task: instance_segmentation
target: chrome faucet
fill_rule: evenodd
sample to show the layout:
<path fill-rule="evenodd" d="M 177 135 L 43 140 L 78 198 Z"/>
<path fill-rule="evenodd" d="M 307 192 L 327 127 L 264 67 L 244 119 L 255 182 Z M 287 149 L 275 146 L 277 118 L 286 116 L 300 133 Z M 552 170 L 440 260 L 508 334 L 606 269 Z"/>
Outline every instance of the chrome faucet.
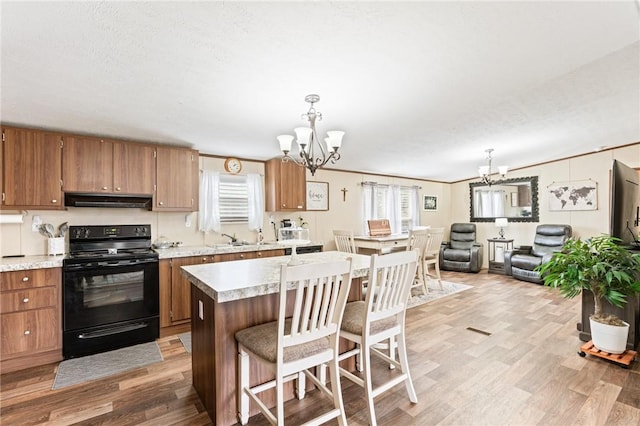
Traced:
<path fill-rule="evenodd" d="M 231 241 L 229 242 L 232 244 L 237 242 L 238 241 L 236 237 L 235 236 L 231 236 L 227 234 L 221 233 L 222 236 L 226 236 L 226 237 L 230 238 Z"/>

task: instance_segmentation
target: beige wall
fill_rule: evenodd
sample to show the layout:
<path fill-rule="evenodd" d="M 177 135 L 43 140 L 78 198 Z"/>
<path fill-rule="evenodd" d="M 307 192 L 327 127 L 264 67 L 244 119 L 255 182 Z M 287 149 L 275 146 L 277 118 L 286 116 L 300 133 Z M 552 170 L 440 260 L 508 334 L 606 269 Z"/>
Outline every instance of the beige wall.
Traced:
<path fill-rule="evenodd" d="M 567 224 L 572 225 L 574 236 L 582 238 L 609 232 L 610 210 L 609 201 L 610 183 L 610 173 L 613 160 L 616 159 L 633 168 L 640 168 L 640 143 L 622 148 L 609 150 L 558 161 L 510 172 L 508 177 L 539 176 L 539 193 L 540 221 L 536 223 L 511 223 L 505 230 L 505 238 L 513 238 L 515 246 L 532 244 L 536 226 L 542 223 Z M 565 212 L 549 211 L 549 201 L 547 187 L 552 183 L 588 179 L 596 181 L 598 189 L 598 202 L 597 209 L 592 211 L 569 211 Z M 470 207 L 469 181 L 451 184 L 451 202 L 452 222 L 469 222 Z M 486 251 L 486 239 L 497 236 L 498 230 L 493 223 L 477 223 L 478 240 L 485 244 L 484 267 L 488 265 L 488 257 Z"/>
<path fill-rule="evenodd" d="M 612 159 L 617 159 L 634 168 L 640 168 L 640 143 L 628 147 L 596 153 L 511 172 L 508 177 L 539 176 L 540 223 L 567 223 L 573 226 L 575 234 L 583 237 L 609 231 L 609 175 Z M 310 236 L 314 241 L 323 241 L 326 249 L 334 249 L 332 229 L 351 229 L 357 234 L 362 233 L 361 190 L 360 182 L 373 181 L 386 184 L 415 185 L 421 186 L 420 195 L 438 195 L 438 210 L 434 212 L 421 211 L 421 224 L 447 228 L 452 222 L 469 222 L 469 181 L 452 184 L 445 184 L 418 180 L 333 171 L 319 169 L 314 177 L 307 175 L 307 180 L 329 182 L 329 211 L 320 211 L 296 213 L 266 213 L 263 231 L 266 241 L 276 239 L 268 218 L 272 214 L 276 223 L 285 218 L 297 220 L 300 215 L 309 224 Z M 34 215 L 40 216 L 43 222 L 51 223 L 56 226 L 65 221 L 72 225 L 128 224 L 149 223 L 152 227 L 152 240 L 162 235 L 173 241 L 181 241 L 188 246 L 220 243 L 227 242 L 226 238 L 214 233 L 205 234 L 197 230 L 197 213 L 158 213 L 135 209 L 70 208 L 65 211 L 29 211 L 25 213 L 24 224 L 0 224 L 0 255 L 40 255 L 46 253 L 46 239 L 37 232 L 31 232 L 31 223 Z M 553 182 L 590 179 L 598 182 L 598 209 L 594 211 L 552 212 L 548 211 L 548 199 L 545 194 L 546 187 Z M 507 237 L 515 239 L 516 245 L 531 243 L 537 223 L 512 223 L 505 231 Z M 251 242 L 256 241 L 257 233 L 248 230 L 246 225 L 223 225 L 223 232 Z M 478 240 L 486 243 L 486 237 L 497 236 L 497 230 L 492 223 L 478 223 Z M 200 157 L 200 169 L 223 170 L 224 159 Z M 263 162 L 243 161 L 243 173 L 264 173 Z M 191 227 L 186 226 L 187 217 L 191 222 Z M 342 187 L 347 190 L 344 201 Z"/>
<path fill-rule="evenodd" d="M 0 255 L 46 255 L 46 238 L 37 232 L 32 232 L 31 225 L 34 216 L 40 216 L 43 223 L 51 223 L 56 227 L 61 223 L 67 221 L 70 226 L 120 224 L 152 224 L 152 241 L 161 235 L 166 237 L 171 241 L 182 241 L 185 246 L 205 245 L 228 242 L 227 238 L 215 233 L 205 233 L 198 231 L 198 213 L 158 213 L 137 209 L 78 208 L 71 207 L 64 211 L 26 211 L 23 224 L 0 224 Z M 308 224 L 311 239 L 324 242 L 326 250 L 334 248 L 332 229 L 351 229 L 357 234 L 362 233 L 361 195 L 361 181 L 376 181 L 380 183 L 422 186 L 421 194 L 439 196 L 440 205 L 438 212 L 422 212 L 421 223 L 436 226 L 448 226 L 450 213 L 449 208 L 449 185 L 415 180 L 383 177 L 333 171 L 319 170 L 313 178 L 308 172 L 306 180 L 329 182 L 329 211 L 321 211 L 294 213 L 266 213 L 263 230 L 265 241 L 275 241 L 273 226 L 268 221 L 272 214 L 276 223 L 285 218 L 297 220 L 301 215 Z M 223 225 L 223 232 L 250 242 L 257 241 L 257 233 L 248 229 L 246 223 L 236 225 Z M 200 157 L 200 169 L 223 171 L 224 158 Z M 264 166 L 262 162 L 243 161 L 243 173 L 258 173 L 264 176 Z M 342 187 L 347 189 L 346 196 L 343 202 Z M 186 226 L 187 218 L 191 221 L 191 227 Z"/>

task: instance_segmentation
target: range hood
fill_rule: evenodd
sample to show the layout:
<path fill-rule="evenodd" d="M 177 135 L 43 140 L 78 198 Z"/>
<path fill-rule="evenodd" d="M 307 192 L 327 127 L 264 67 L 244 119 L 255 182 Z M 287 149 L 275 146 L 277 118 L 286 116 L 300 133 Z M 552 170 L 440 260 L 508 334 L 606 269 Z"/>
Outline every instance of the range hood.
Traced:
<path fill-rule="evenodd" d="M 96 194 L 74 193 L 65 193 L 65 206 L 70 207 L 95 207 L 118 208 L 137 208 L 150 209 L 152 204 L 152 196 L 140 196 L 109 194 Z"/>

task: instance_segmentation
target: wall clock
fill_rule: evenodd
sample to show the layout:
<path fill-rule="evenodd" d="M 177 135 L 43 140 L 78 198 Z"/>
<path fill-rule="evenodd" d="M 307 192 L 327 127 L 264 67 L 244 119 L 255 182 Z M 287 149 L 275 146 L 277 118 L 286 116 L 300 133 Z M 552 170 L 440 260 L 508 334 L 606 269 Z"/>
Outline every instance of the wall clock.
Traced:
<path fill-rule="evenodd" d="M 242 165 L 240 160 L 236 158 L 231 157 L 226 159 L 224 165 L 225 170 L 229 173 L 236 174 L 240 172 L 242 168 Z"/>

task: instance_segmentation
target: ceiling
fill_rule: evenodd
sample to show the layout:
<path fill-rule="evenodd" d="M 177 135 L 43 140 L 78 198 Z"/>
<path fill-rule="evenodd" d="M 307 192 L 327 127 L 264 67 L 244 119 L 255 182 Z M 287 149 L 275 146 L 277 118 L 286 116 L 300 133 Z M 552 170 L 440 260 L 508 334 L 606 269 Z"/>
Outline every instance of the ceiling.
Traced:
<path fill-rule="evenodd" d="M 324 116 L 317 129 L 322 139 L 327 130 L 345 130 L 341 159 L 332 168 L 412 177 L 450 182 L 475 177 L 489 147 L 494 149 L 494 166 L 506 164 L 513 168 L 640 141 L 640 0 L 625 1 L 519 2 L 12 2 L 1 2 L 1 118 L 3 123 L 171 144 L 190 145 L 207 154 L 263 160 L 281 155 L 276 137 L 304 124 L 299 117 L 309 109 L 304 96 L 314 92 L 322 97 L 316 107 Z"/>

